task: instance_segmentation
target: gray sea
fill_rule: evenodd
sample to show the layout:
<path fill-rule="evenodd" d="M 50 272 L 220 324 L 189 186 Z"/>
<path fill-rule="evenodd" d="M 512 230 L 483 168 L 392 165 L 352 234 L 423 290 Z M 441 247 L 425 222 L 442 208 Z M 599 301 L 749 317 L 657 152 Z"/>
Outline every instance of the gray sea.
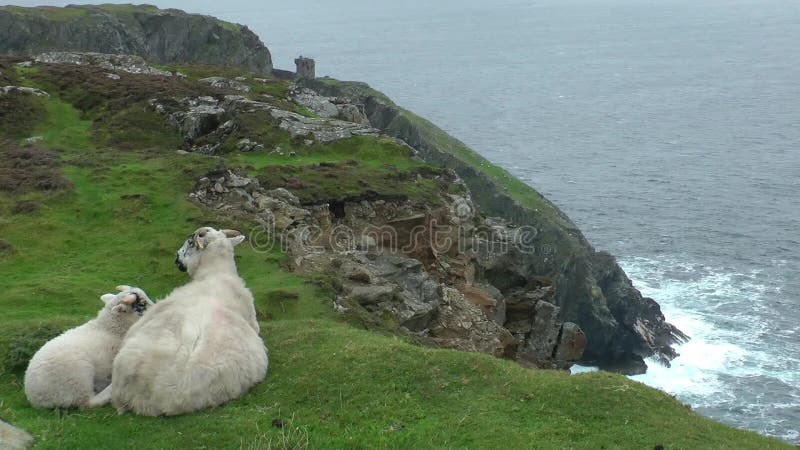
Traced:
<path fill-rule="evenodd" d="M 669 369 L 651 363 L 649 373 L 634 378 L 675 395 L 708 417 L 800 444 L 800 132 L 800 2 L 789 0 L 548 0 L 544 1 L 406 0 L 402 2 L 368 0 L 231 2 L 153 1 L 161 7 L 177 7 L 249 25 L 271 49 L 276 67 L 293 69 L 293 58 L 300 54 L 316 58 L 317 74 L 368 82 L 400 104 L 429 119 L 549 197 L 578 224 L 596 248 L 615 253 L 636 286 L 661 304 L 668 319 L 693 337 Z"/>

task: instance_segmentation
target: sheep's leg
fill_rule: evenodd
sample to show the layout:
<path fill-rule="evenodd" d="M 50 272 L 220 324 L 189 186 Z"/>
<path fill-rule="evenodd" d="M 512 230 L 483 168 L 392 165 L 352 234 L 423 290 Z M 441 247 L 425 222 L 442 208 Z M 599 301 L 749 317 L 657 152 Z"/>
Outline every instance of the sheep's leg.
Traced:
<path fill-rule="evenodd" d="M 96 395 L 88 402 L 87 407 L 98 407 L 103 406 L 110 403 L 112 398 L 112 386 L 110 383 L 106 388 Z"/>

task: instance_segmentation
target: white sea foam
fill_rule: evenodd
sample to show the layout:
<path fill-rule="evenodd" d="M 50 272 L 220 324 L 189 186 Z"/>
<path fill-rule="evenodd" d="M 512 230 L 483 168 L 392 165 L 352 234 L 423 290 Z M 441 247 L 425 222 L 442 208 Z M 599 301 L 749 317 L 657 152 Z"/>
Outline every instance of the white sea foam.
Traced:
<path fill-rule="evenodd" d="M 777 409 L 800 409 L 798 363 L 797 355 L 776 351 L 764 342 L 765 337 L 786 335 L 795 333 L 776 333 L 765 302 L 780 291 L 763 280 L 760 272 L 738 273 L 728 269 L 694 265 L 666 260 L 660 261 L 642 258 L 619 261 L 643 295 L 657 299 L 667 319 L 691 337 L 690 341 L 677 347 L 680 356 L 674 359 L 670 368 L 648 360 L 649 372 L 632 378 L 675 395 L 682 401 L 690 403 L 693 407 L 714 410 L 721 416 L 730 410 L 747 410 L 749 415 L 763 419 L 765 428 L 772 428 L 775 422 L 769 416 Z M 778 386 L 772 390 L 764 386 L 764 392 L 747 392 L 747 385 L 762 384 L 765 378 Z M 785 401 L 779 403 L 761 398 L 774 393 L 774 389 L 779 390 Z M 792 441 L 798 438 L 795 430 L 791 429 L 783 438 Z"/>
<path fill-rule="evenodd" d="M 594 372 L 598 371 L 598 368 L 593 366 L 584 366 L 575 364 L 570 367 L 570 373 L 574 375 L 577 374 L 585 373 Z"/>

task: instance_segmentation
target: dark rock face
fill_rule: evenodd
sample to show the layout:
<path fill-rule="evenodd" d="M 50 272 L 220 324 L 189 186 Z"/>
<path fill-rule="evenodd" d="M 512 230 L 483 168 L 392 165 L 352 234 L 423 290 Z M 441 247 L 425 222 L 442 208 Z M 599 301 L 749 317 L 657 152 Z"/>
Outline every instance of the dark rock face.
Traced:
<path fill-rule="evenodd" d="M 554 205 L 531 188 L 519 187 L 535 206 L 525 206 L 509 193 L 508 189 L 477 168 L 481 159 L 464 145 L 427 122 L 402 109 L 364 83 L 350 82 L 330 82 L 324 79 L 300 81 L 301 86 L 314 90 L 322 95 L 344 99 L 353 104 L 362 105 L 371 125 L 410 144 L 425 161 L 452 168 L 470 189 L 474 203 L 488 215 L 500 217 L 517 225 L 533 227 L 536 231 L 531 240 L 537 251 L 508 254 L 493 262 L 486 270 L 488 281 L 505 292 L 539 277 L 551 279 L 553 291 L 550 301 L 557 309 L 553 313 L 561 320 L 577 324 L 585 335 L 567 336 L 572 342 L 587 341 L 581 362 L 627 373 L 640 373 L 647 369 L 643 358 L 652 357 L 667 365 L 677 355 L 672 346 L 689 338 L 666 320 L 654 300 L 642 296 L 610 254 L 594 250 L 572 221 Z M 538 348 L 524 349 L 535 359 L 543 354 Z M 516 314 L 515 298 L 507 307 L 507 314 Z M 553 337 L 551 331 L 540 337 L 547 341 Z"/>
<path fill-rule="evenodd" d="M 209 16 L 190 14 L 174 9 L 161 10 L 150 5 L 70 5 L 65 8 L 38 8 L 0 7 L 0 54 L 13 55 L 31 55 L 49 51 L 85 51 L 114 54 L 138 55 L 153 63 L 163 64 L 176 63 L 194 63 L 239 66 L 257 73 L 271 74 L 272 65 L 270 52 L 253 32 L 246 27 L 224 22 Z"/>

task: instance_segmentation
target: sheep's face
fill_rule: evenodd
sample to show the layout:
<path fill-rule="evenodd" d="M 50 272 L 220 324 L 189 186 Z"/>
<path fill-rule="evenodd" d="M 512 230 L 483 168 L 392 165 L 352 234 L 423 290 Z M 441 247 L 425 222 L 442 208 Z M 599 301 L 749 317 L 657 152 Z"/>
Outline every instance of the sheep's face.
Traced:
<path fill-rule="evenodd" d="M 123 286 L 128 289 L 123 289 L 117 288 L 123 291 L 118 294 L 105 294 L 101 296 L 101 300 L 105 303 L 105 310 L 116 315 L 129 315 L 134 321 L 141 317 L 148 308 L 154 304 L 142 291 L 141 295 L 135 291 L 141 291 L 137 288 L 131 288 Z"/>
<path fill-rule="evenodd" d="M 210 246 L 214 246 L 222 244 L 227 241 L 231 246 L 235 246 L 244 241 L 245 237 L 240 232 L 233 230 L 219 230 L 209 227 L 201 227 L 193 233 L 188 236 L 186 240 L 176 254 L 175 263 L 179 270 L 193 274 L 199 263 L 203 252 Z"/>

